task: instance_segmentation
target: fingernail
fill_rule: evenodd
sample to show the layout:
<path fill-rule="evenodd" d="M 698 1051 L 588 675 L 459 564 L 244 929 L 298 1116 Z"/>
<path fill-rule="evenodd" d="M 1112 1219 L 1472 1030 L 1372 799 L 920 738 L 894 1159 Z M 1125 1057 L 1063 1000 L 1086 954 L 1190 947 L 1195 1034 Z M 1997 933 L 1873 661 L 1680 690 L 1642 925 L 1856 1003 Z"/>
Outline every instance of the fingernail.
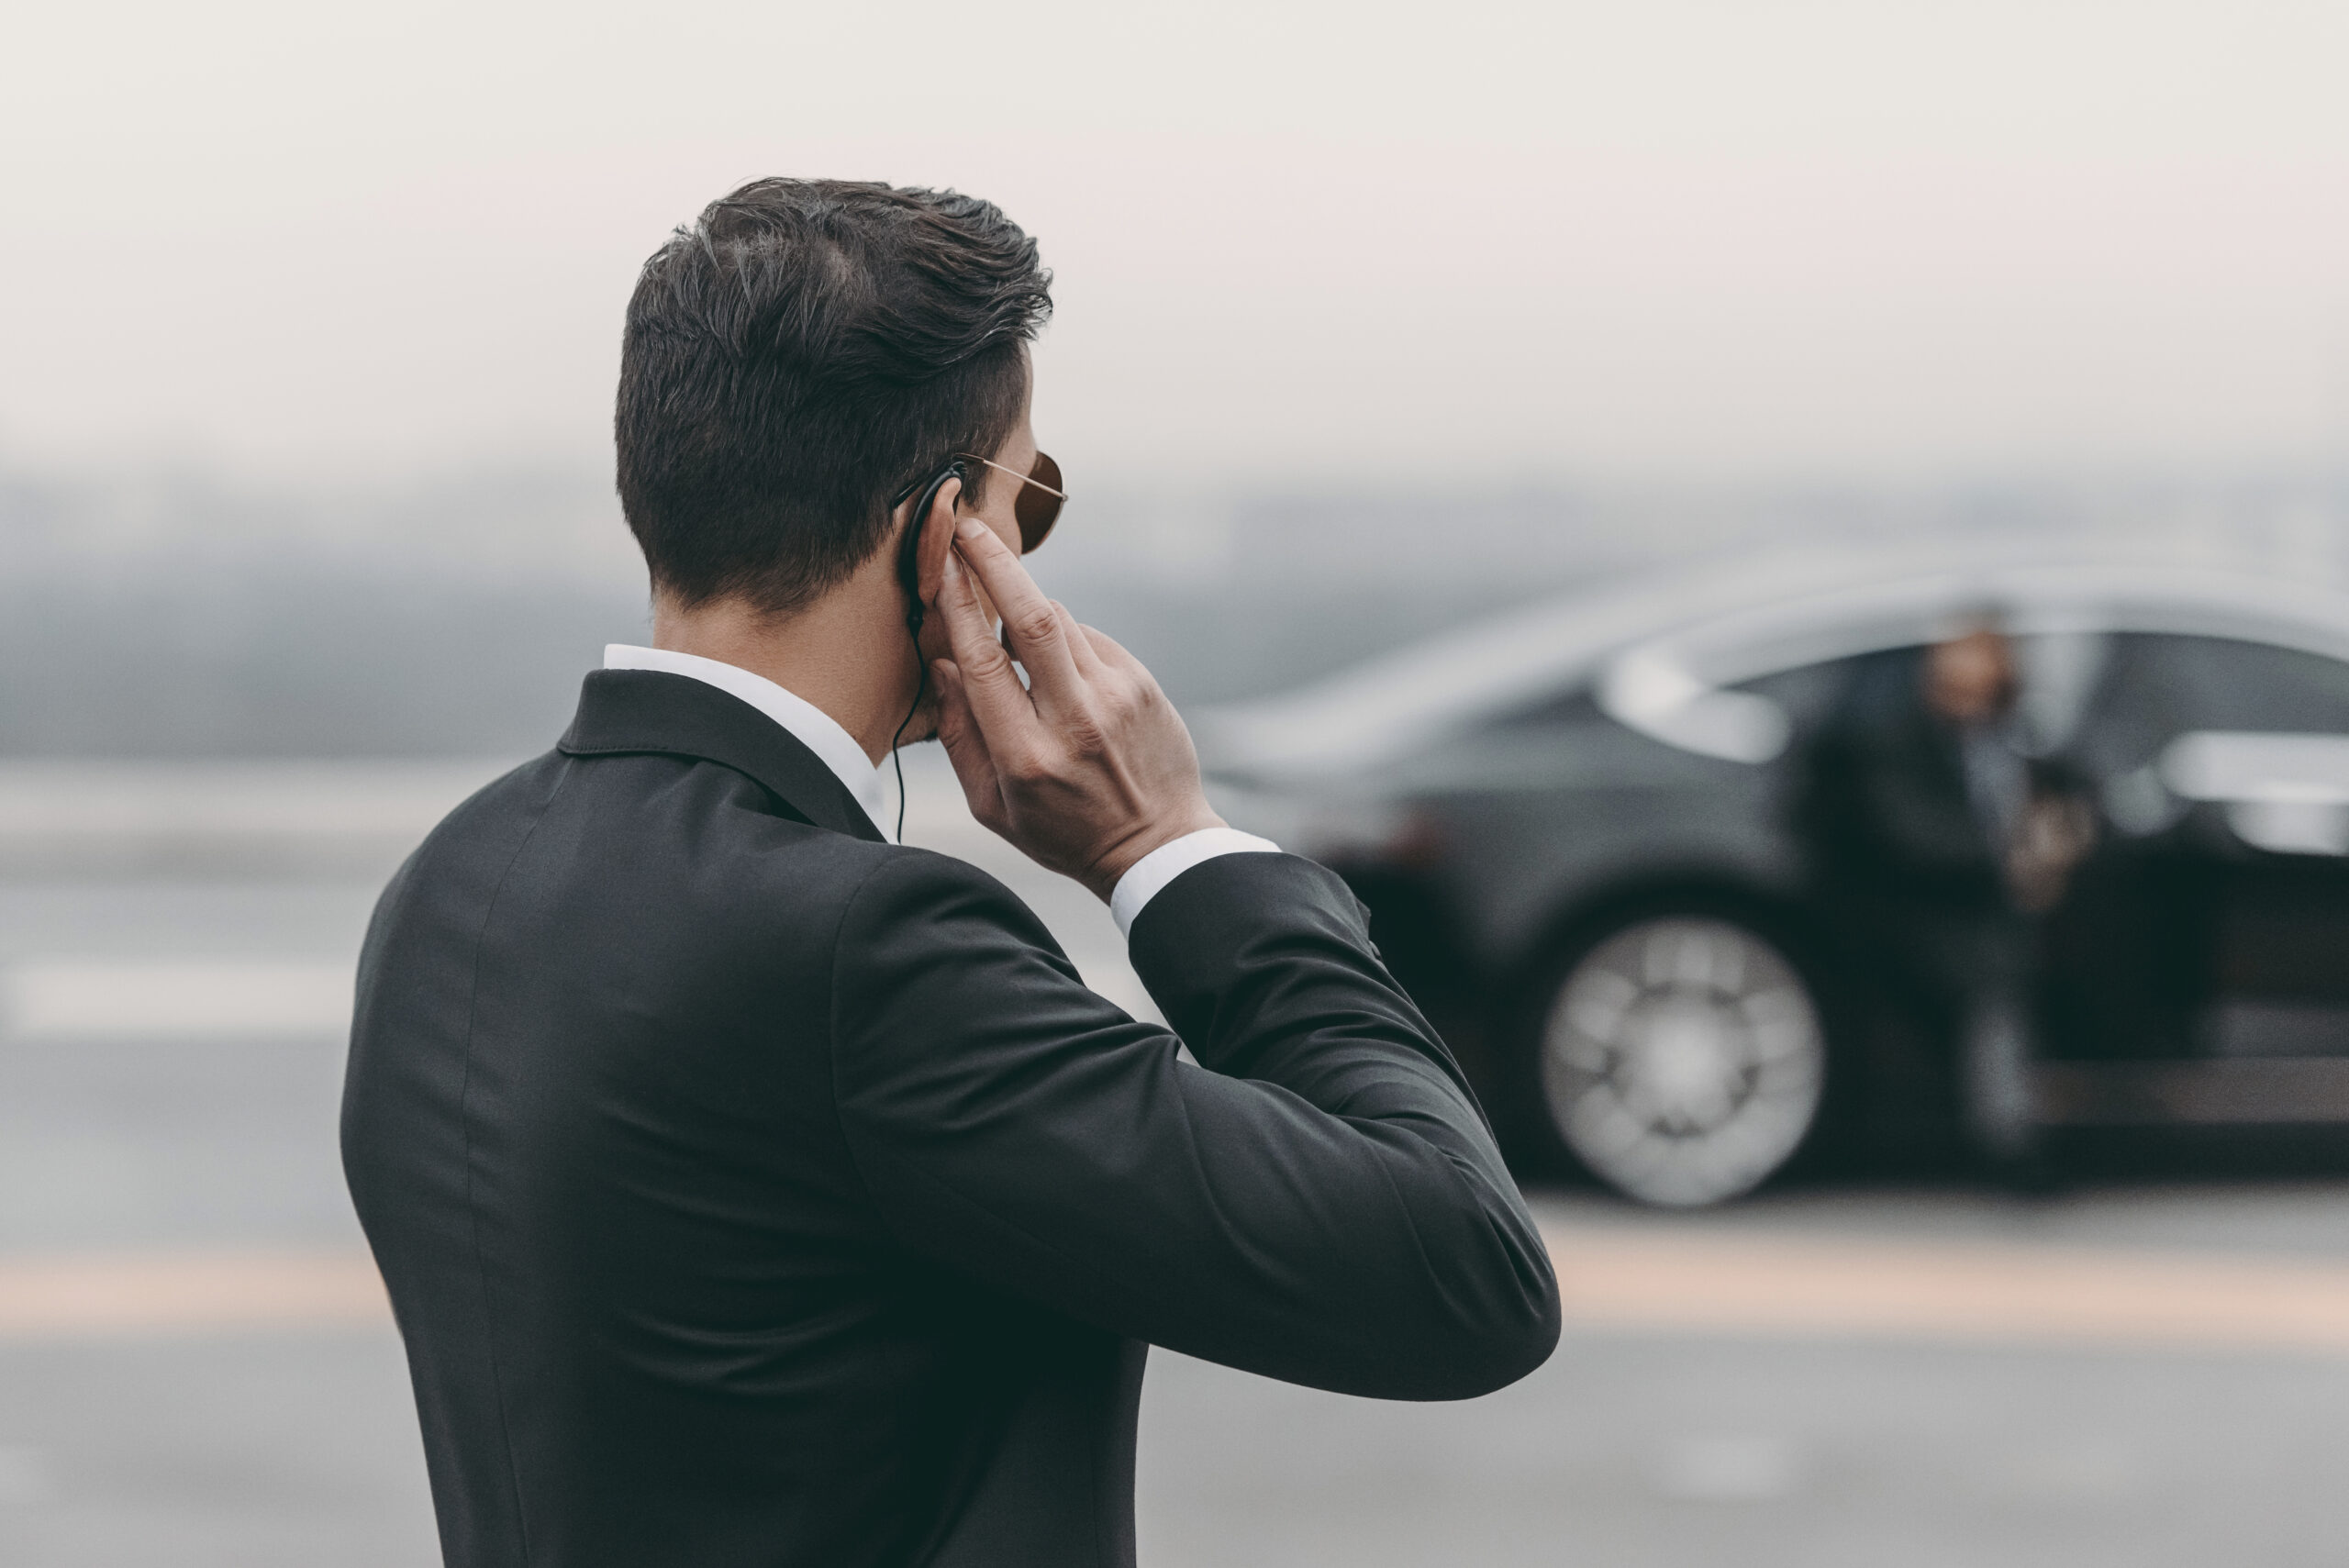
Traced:
<path fill-rule="evenodd" d="M 974 540 L 986 531 L 985 525 L 975 517 L 964 517 L 957 520 L 956 534 L 959 539 Z"/>

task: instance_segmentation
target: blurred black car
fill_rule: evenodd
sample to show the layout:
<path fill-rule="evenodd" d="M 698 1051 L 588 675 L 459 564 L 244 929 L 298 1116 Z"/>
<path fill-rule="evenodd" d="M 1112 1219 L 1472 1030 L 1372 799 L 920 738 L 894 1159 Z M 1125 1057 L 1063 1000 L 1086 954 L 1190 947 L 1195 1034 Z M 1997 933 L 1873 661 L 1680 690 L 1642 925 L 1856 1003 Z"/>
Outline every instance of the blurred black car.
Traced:
<path fill-rule="evenodd" d="M 1453 1042 L 1520 1156 L 1568 1156 L 1622 1192 L 1651 1203 L 1701 1206 L 1748 1191 L 1808 1146 L 1888 1153 L 1954 1147 L 1960 1108 L 1951 1028 L 1842 955 L 1817 908 L 1787 809 L 1792 759 L 1860 661 L 1935 639 L 1959 617 L 1996 607 L 2025 676 L 2018 724 L 2034 753 L 2061 760 L 2097 805 L 2096 844 L 2037 931 L 2032 1115 L 2046 1128 L 2349 1123 L 2349 592 L 2227 562 L 2114 550 L 1985 562 L 1927 550 L 1843 550 L 1679 573 L 1542 605 L 1364 665 L 1297 694 L 1207 714 L 1197 728 L 1213 789 L 1227 817 L 1333 865 L 1371 908 L 1381 951 Z"/>

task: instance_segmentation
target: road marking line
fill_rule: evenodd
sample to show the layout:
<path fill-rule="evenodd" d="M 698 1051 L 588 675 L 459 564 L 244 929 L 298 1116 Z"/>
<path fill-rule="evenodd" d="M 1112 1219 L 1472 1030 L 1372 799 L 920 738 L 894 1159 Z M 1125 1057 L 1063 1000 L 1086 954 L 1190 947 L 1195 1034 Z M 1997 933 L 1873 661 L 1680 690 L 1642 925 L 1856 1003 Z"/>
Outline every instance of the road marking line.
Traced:
<path fill-rule="evenodd" d="M 354 970 L 351 964 L 217 961 L 139 962 L 58 959 L 17 963 L 0 973 L 0 1024 L 13 1036 L 32 1039 L 151 1039 L 341 1034 L 350 1029 Z"/>
<path fill-rule="evenodd" d="M 364 1255 L 284 1253 L 188 1253 L 0 1261 L 0 1341 L 156 1335 L 195 1331 L 378 1325 L 390 1321 L 384 1291 L 373 1262 Z"/>
<path fill-rule="evenodd" d="M 2349 1354 L 2349 1262 L 2108 1251 L 2030 1245 L 1550 1226 L 1543 1230 L 1560 1277 L 1566 1323 L 1571 1329 L 1773 1337 Z M 361 1254 L 253 1252 L 150 1254 L 0 1261 L 0 1342 L 388 1325 L 386 1298 L 371 1260 Z"/>
<path fill-rule="evenodd" d="M 1933 1241 L 1550 1226 L 1543 1232 L 1560 1279 L 1566 1322 L 1572 1327 L 1729 1334 L 2250 1350 L 2349 1353 L 2349 1264 L 2313 1260 L 2123 1252 L 2009 1243 Z"/>

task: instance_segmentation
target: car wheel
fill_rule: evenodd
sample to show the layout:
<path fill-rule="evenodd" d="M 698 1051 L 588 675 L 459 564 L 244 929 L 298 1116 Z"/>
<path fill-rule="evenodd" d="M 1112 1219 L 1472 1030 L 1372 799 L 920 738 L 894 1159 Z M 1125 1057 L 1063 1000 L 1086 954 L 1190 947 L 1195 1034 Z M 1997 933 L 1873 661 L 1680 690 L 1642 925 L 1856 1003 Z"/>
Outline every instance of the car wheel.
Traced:
<path fill-rule="evenodd" d="M 1827 1052 L 1817 1006 L 1800 973 L 1774 944 L 1745 926 L 1716 917 L 1671 916 L 1639 919 L 1598 941 L 1566 970 L 1542 1020 L 1539 1042 L 1541 1091 L 1552 1128 L 1567 1149 L 1598 1177 L 1631 1197 L 1659 1206 L 1695 1207 L 1720 1202 L 1753 1188 L 1792 1157 L 1819 1118 Z"/>

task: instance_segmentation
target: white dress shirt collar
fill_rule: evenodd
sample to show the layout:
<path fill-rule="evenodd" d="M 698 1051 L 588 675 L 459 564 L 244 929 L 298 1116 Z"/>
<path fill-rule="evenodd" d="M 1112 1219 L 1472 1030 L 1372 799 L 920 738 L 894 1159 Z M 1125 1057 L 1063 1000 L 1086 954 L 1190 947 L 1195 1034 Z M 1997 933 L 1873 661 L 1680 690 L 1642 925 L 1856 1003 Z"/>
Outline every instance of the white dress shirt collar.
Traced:
<path fill-rule="evenodd" d="M 685 675 L 724 690 L 766 715 L 804 744 L 838 776 L 884 837 L 894 843 L 886 822 L 884 770 L 871 762 L 854 738 L 830 716 L 776 684 L 740 667 L 699 656 L 632 645 L 607 645 L 604 668 L 642 670 Z M 1159 847 L 1129 869 L 1111 894 L 1110 911 L 1120 933 L 1128 935 L 1141 908 L 1181 873 L 1208 860 L 1234 852 L 1280 852 L 1272 841 L 1227 828 L 1199 830 Z"/>
<path fill-rule="evenodd" d="M 802 743 L 833 772 L 886 840 L 890 837 L 883 769 L 874 764 L 855 739 L 829 715 L 774 682 L 735 665 L 696 655 L 634 645 L 610 644 L 605 649 L 604 668 L 610 670 L 640 670 L 674 673 L 702 681 L 739 698 L 767 716 Z"/>

